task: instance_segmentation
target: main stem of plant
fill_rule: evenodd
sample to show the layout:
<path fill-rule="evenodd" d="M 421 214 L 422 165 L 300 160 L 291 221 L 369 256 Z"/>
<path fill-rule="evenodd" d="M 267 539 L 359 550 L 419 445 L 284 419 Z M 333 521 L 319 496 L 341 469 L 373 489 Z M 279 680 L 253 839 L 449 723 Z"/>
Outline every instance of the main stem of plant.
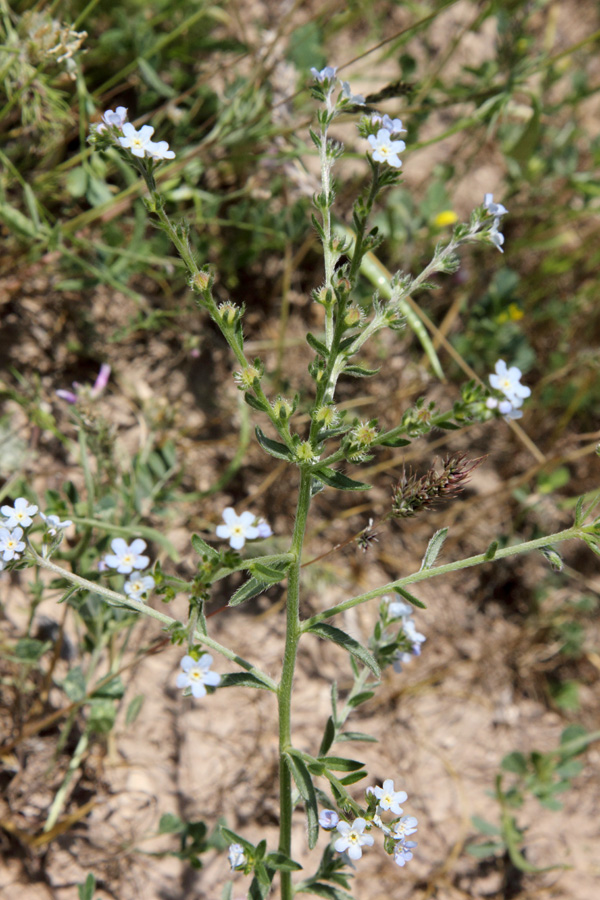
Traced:
<path fill-rule="evenodd" d="M 301 635 L 299 608 L 300 592 L 300 572 L 302 552 L 307 518 L 310 504 L 311 477 L 309 471 L 301 470 L 297 511 L 291 549 L 295 558 L 288 572 L 286 639 L 281 678 L 278 689 L 279 721 L 279 738 L 280 814 L 280 831 L 279 850 L 287 856 L 291 857 L 291 839 L 293 806 L 292 799 L 292 778 L 285 754 L 291 747 L 291 705 L 293 682 L 298 643 Z M 291 872 L 281 870 L 281 900 L 292 900 L 293 893 L 291 877 Z"/>

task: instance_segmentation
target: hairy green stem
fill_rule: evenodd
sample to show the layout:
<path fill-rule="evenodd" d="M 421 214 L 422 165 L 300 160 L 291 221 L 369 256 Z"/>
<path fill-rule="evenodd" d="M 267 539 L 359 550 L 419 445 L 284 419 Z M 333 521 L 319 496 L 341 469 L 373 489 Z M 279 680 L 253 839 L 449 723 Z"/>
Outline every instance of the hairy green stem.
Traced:
<path fill-rule="evenodd" d="M 40 556 L 29 545 L 36 564 L 53 572 L 72 584 L 90 593 L 99 595 L 102 599 L 110 605 L 124 608 L 155 619 L 164 625 L 169 626 L 180 624 L 176 619 L 150 607 L 130 600 L 124 595 L 70 572 Z M 266 688 L 276 692 L 278 687 L 273 680 L 265 673 L 210 637 L 196 630 L 194 636 L 195 640 L 241 667 L 261 680 Z"/>
<path fill-rule="evenodd" d="M 466 568 L 536 550 L 559 543 L 566 540 L 582 538 L 585 533 L 593 534 L 593 527 L 575 526 L 569 529 L 547 536 L 512 546 L 497 550 L 492 557 L 484 553 L 446 564 L 426 569 L 389 583 L 336 605 L 306 620 L 303 624 L 303 631 L 307 631 L 311 626 L 346 610 L 381 596 L 391 591 Z"/>
<path fill-rule="evenodd" d="M 279 712 L 280 833 L 279 850 L 287 856 L 291 856 L 291 834 L 293 807 L 291 773 L 284 754 L 292 747 L 291 736 L 291 705 L 294 673 L 299 639 L 302 633 L 299 610 L 301 560 L 306 524 L 310 503 L 311 476 L 309 470 L 301 470 L 297 510 L 291 550 L 296 555 L 288 573 L 286 637 L 283 666 L 278 692 Z M 281 900 L 291 900 L 293 893 L 291 878 L 291 872 L 281 871 Z"/>

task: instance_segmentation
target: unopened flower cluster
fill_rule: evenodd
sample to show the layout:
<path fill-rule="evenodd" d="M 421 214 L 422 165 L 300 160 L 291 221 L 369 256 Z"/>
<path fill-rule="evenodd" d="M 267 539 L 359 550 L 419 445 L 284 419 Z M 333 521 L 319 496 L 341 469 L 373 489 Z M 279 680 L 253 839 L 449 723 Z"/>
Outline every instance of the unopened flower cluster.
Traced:
<path fill-rule="evenodd" d="M 146 158 L 156 161 L 175 159 L 175 152 L 170 150 L 167 141 L 153 141 L 154 127 L 145 124 L 137 131 L 133 124 L 127 121 L 127 108 L 120 106 L 114 112 L 111 108 L 103 114 L 101 123 L 91 127 L 91 139 L 95 142 L 100 135 L 109 135 L 124 149 L 129 150 L 133 156 L 142 159 Z"/>
<path fill-rule="evenodd" d="M 22 554 L 26 547 L 26 543 L 23 539 L 26 530 L 33 524 L 33 518 L 38 512 L 38 506 L 30 503 L 25 497 L 18 497 L 15 501 L 13 506 L 3 505 L 0 510 L 3 518 L 0 522 L 0 570 L 4 569 L 6 563 L 15 562 L 21 559 Z M 61 542 L 63 530 L 73 523 L 69 520 L 61 521 L 58 516 L 39 512 L 41 518 L 45 524 L 45 537 L 42 552 L 47 556 L 51 546 L 55 548 Z"/>
<path fill-rule="evenodd" d="M 407 800 L 406 791 L 396 791 L 393 779 L 386 779 L 381 787 L 367 788 L 366 795 L 368 807 L 364 816 L 357 817 L 352 822 L 341 819 L 336 810 L 326 809 L 321 811 L 318 822 L 324 830 L 336 830 L 339 836 L 334 843 L 335 852 L 346 855 L 349 861 L 354 862 L 361 859 L 364 847 L 371 847 L 375 841 L 372 831 L 381 831 L 384 836 L 384 848 L 388 854 L 393 855 L 395 863 L 401 867 L 413 858 L 413 850 L 418 844 L 408 838 L 417 831 L 417 817 L 403 814 L 402 804 Z M 385 822 L 382 815 L 393 816 Z"/>

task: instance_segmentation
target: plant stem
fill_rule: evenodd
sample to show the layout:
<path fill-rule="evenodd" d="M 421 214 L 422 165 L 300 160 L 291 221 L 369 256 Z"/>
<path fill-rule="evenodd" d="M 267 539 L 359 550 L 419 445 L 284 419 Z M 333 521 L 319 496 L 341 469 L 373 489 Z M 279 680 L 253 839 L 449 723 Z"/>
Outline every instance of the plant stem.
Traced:
<path fill-rule="evenodd" d="M 381 596 L 391 591 L 439 576 L 470 567 L 520 554 L 537 550 L 571 539 L 585 539 L 584 535 L 592 532 L 592 527 L 575 526 L 564 531 L 498 550 L 490 558 L 486 553 L 480 554 L 443 565 L 422 570 L 352 598 L 326 610 L 304 621 L 303 626 L 303 631 L 307 631 L 312 626 L 350 608 Z"/>
<path fill-rule="evenodd" d="M 291 856 L 291 831 L 293 807 L 291 774 L 284 755 L 291 746 L 291 704 L 294 672 L 297 653 L 297 648 L 301 633 L 299 609 L 301 556 L 310 501 L 311 476 L 309 470 L 301 470 L 297 510 L 291 550 L 296 556 L 288 572 L 286 639 L 282 672 L 278 692 L 279 711 L 280 793 L 280 831 L 279 850 L 287 856 Z M 281 900 L 291 900 L 293 893 L 291 878 L 291 872 L 281 871 Z"/>

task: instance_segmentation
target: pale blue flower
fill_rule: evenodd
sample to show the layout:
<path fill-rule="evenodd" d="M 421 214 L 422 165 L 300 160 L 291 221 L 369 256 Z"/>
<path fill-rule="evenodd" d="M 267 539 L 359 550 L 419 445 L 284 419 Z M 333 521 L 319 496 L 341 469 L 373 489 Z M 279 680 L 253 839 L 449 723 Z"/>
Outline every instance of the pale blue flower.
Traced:
<path fill-rule="evenodd" d="M 185 655 L 181 661 L 182 672 L 178 674 L 176 683 L 178 688 L 186 689 L 190 689 L 192 695 L 196 698 L 202 697 L 207 693 L 205 685 L 217 687 L 221 680 L 221 676 L 217 673 L 209 670 L 214 658 L 209 654 L 203 654 L 197 662 L 191 655 Z"/>
<path fill-rule="evenodd" d="M 404 150 L 406 145 L 403 141 L 394 141 L 388 129 L 380 128 L 376 136 L 369 134 L 368 139 L 373 151 L 373 159 L 378 162 L 386 162 L 394 168 L 398 168 L 403 164 L 397 155 Z"/>
<path fill-rule="evenodd" d="M 150 141 L 147 146 L 146 149 L 148 156 L 155 160 L 174 159 L 176 154 L 175 152 L 170 150 L 168 142 L 164 141 L 156 142 Z"/>
<path fill-rule="evenodd" d="M 413 611 L 412 605 L 406 601 L 402 599 L 397 594 L 394 600 L 388 599 L 388 615 L 393 619 L 402 619 L 411 616 Z"/>
<path fill-rule="evenodd" d="M 389 810 L 396 815 L 401 815 L 403 810 L 400 804 L 406 800 L 407 796 L 406 791 L 394 791 L 394 781 L 391 779 L 386 779 L 383 783 L 383 787 L 375 787 L 373 790 L 374 795 L 377 797 L 378 805 L 381 810 Z"/>
<path fill-rule="evenodd" d="M 338 813 L 336 811 L 328 809 L 321 810 L 319 817 L 319 823 L 322 828 L 326 830 L 330 830 L 336 827 L 340 821 Z"/>
<path fill-rule="evenodd" d="M 124 585 L 124 590 L 129 599 L 136 601 L 141 601 L 145 599 L 147 595 L 155 586 L 155 581 L 152 575 L 132 574 L 128 580 Z"/>
<path fill-rule="evenodd" d="M 273 532 L 271 528 L 264 518 L 259 518 L 256 523 L 256 527 L 259 533 L 257 537 L 264 539 L 269 537 L 273 535 Z"/>
<path fill-rule="evenodd" d="M 352 103 L 356 105 L 364 105 L 366 101 L 364 96 L 359 94 L 352 94 L 349 83 L 347 82 L 342 82 L 342 96 L 347 100 Z"/>
<path fill-rule="evenodd" d="M 67 520 L 61 521 L 58 515 L 46 515 L 40 511 L 39 515 L 46 524 L 47 533 L 51 536 L 55 536 L 62 530 L 72 525 L 72 520 Z"/>
<path fill-rule="evenodd" d="M 497 217 L 507 214 L 508 210 L 501 204 L 495 203 L 493 201 L 493 193 L 485 193 L 483 205 L 490 215 Z"/>
<path fill-rule="evenodd" d="M 223 511 L 223 517 L 225 524 L 217 526 L 216 533 L 219 538 L 229 539 L 230 546 L 234 549 L 238 550 L 242 549 L 246 541 L 257 538 L 261 536 L 258 527 L 254 526 L 255 515 L 247 511 L 238 516 L 233 508 L 229 507 Z"/>
<path fill-rule="evenodd" d="M 418 821 L 416 817 L 408 815 L 404 815 L 399 821 L 394 824 L 391 833 L 392 840 L 400 841 L 404 843 L 406 838 L 416 832 Z"/>
<path fill-rule="evenodd" d="M 117 570 L 117 572 L 124 574 L 130 574 L 134 569 L 139 570 L 146 568 L 150 562 L 149 557 L 142 555 L 142 551 L 146 548 L 146 542 L 141 539 L 135 539 L 130 546 L 126 542 L 123 538 L 114 538 L 111 543 L 112 554 L 108 554 L 105 558 L 106 565 Z"/>
<path fill-rule="evenodd" d="M 139 158 L 144 158 L 148 152 L 148 145 L 152 143 L 151 138 L 154 132 L 154 127 L 144 124 L 138 132 L 132 123 L 125 123 L 122 128 L 124 136 L 119 138 L 119 142 L 124 149 L 129 149 L 133 155 Z"/>
<path fill-rule="evenodd" d="M 231 869 L 233 871 L 246 864 L 247 860 L 243 847 L 238 843 L 234 843 L 229 846 L 228 853 L 228 857 Z"/>
<path fill-rule="evenodd" d="M 337 67 L 326 66 L 322 70 L 318 71 L 315 67 L 311 67 L 310 71 L 316 81 L 320 83 L 331 80 L 335 77 L 337 71 Z"/>
<path fill-rule="evenodd" d="M 508 368 L 504 360 L 500 359 L 495 363 L 495 374 L 489 375 L 489 380 L 492 388 L 501 391 L 513 407 L 517 409 L 522 406 L 523 399 L 529 397 L 531 393 L 530 388 L 519 383 L 522 376 L 521 370 L 515 366 Z"/>
<path fill-rule="evenodd" d="M 406 130 L 403 126 L 402 120 L 396 118 L 392 119 L 387 113 L 383 117 L 382 124 L 383 128 L 389 131 L 392 136 L 402 133 L 406 132 Z"/>
<path fill-rule="evenodd" d="M 369 834 L 365 834 L 365 830 L 367 823 L 364 818 L 360 817 L 354 820 L 352 825 L 343 821 L 337 825 L 337 830 L 341 836 L 334 844 L 335 850 L 340 853 L 347 852 L 349 858 L 354 861 L 362 858 L 362 846 L 372 846 L 374 842 L 373 836 Z"/>
<path fill-rule="evenodd" d="M 504 252 L 502 246 L 505 240 L 504 235 L 498 230 L 499 228 L 500 218 L 495 218 L 491 229 L 489 233 L 489 237 L 492 244 L 502 253 Z"/>
<path fill-rule="evenodd" d="M 2 554 L 2 559 L 6 562 L 14 559 L 16 560 L 20 558 L 20 553 L 25 549 L 26 545 L 21 539 L 23 535 L 23 529 L 18 527 L 11 531 L 3 526 L 0 530 L 0 551 Z"/>
<path fill-rule="evenodd" d="M 14 507 L 6 505 L 1 507 L 1 514 L 7 518 L 3 524 L 5 528 L 12 529 L 18 526 L 27 527 L 32 524 L 32 516 L 36 514 L 38 510 L 37 505 L 30 505 L 26 498 L 20 497 L 15 500 Z"/>
<path fill-rule="evenodd" d="M 402 867 L 413 858 L 412 849 L 417 846 L 417 843 L 413 841 L 406 841 L 404 842 L 398 842 L 394 850 L 394 860 L 398 866 Z"/>

